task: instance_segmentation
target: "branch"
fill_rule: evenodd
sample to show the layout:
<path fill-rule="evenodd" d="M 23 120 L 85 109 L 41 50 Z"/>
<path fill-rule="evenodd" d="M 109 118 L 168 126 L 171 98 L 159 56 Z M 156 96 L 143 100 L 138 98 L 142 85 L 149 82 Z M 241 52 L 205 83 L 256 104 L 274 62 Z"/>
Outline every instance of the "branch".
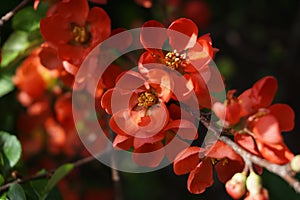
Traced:
<path fill-rule="evenodd" d="M 57 169 L 53 169 L 45 173 L 33 175 L 23 179 L 19 178 L 4 185 L 0 187 L 0 192 L 1 192 L 7 189 L 13 184 L 19 184 L 30 181 L 40 179 L 46 178 L 50 178 L 54 173 L 56 170 Z M 74 168 L 76 168 L 88 163 L 89 163 L 95 160 L 97 156 L 97 155 L 93 156 L 90 156 L 76 161 L 70 164 L 73 164 Z"/>
<path fill-rule="evenodd" d="M 7 22 L 12 17 L 21 9 L 25 6 L 30 2 L 32 1 L 30 0 L 24 0 L 19 4 L 12 10 L 7 13 L 3 16 L 1 17 L 0 22 L 0 27 L 2 27 L 6 21 Z"/>
<path fill-rule="evenodd" d="M 225 143 L 229 146 L 237 153 L 241 156 L 246 163 L 251 162 L 265 168 L 269 171 L 275 174 L 276 174 L 286 181 L 297 193 L 300 193 L 300 182 L 296 179 L 294 177 L 295 173 L 291 170 L 290 164 L 280 165 L 276 164 L 257 156 L 250 153 L 237 144 L 227 137 L 225 136 L 221 136 L 217 139 Z M 199 119 L 199 121 L 208 129 L 213 132 L 216 136 L 221 132 L 217 129 L 216 126 L 209 126 L 209 122 L 208 121 L 205 117 L 201 116 L 197 118 Z"/>

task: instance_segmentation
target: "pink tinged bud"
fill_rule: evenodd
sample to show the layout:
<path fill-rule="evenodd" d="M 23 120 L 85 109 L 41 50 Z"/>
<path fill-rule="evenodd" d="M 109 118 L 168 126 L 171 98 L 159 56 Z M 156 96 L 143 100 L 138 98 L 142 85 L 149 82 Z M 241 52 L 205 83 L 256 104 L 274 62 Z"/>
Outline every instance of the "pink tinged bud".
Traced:
<path fill-rule="evenodd" d="M 255 194 L 254 194 L 250 192 L 248 196 L 244 199 L 247 200 L 269 200 L 269 197 L 268 190 L 264 188 L 261 188 L 260 192 Z"/>
<path fill-rule="evenodd" d="M 240 199 L 245 194 L 246 190 L 246 175 L 243 173 L 236 173 L 225 185 L 226 190 L 229 195 L 234 199 Z"/>
<path fill-rule="evenodd" d="M 252 170 L 246 180 L 246 185 L 247 189 L 250 193 L 254 195 L 255 194 L 261 193 L 260 192 L 262 188 L 262 182 L 261 177 L 254 172 Z"/>
<path fill-rule="evenodd" d="M 294 172 L 299 173 L 300 171 L 300 155 L 296 155 L 291 161 L 290 164 L 291 168 Z"/>

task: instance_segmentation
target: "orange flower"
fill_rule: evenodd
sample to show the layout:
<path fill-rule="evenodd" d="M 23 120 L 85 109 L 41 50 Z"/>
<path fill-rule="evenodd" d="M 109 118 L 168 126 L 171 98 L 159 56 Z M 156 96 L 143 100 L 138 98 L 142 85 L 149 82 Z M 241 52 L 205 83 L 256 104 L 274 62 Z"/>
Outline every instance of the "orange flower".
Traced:
<path fill-rule="evenodd" d="M 209 187 L 213 184 L 213 168 L 216 170 L 218 177 L 221 182 L 225 183 L 237 172 L 242 171 L 244 164 L 241 157 L 237 154 L 228 146 L 225 143 L 218 141 L 208 153 L 204 156 L 205 150 L 199 147 L 190 147 L 184 150 L 180 153 L 176 157 L 173 165 L 175 174 L 180 175 L 190 173 L 188 179 L 188 189 L 191 193 L 198 194 L 202 193 Z"/>
<path fill-rule="evenodd" d="M 176 97 L 172 96 L 176 100 L 188 99 L 193 92 L 197 95 L 199 103 L 201 107 L 211 107 L 211 98 L 206 84 L 210 77 L 211 72 L 208 65 L 212 60 L 215 50 L 212 46 L 211 37 L 207 34 L 202 36 L 197 39 L 198 29 L 195 23 L 189 19 L 181 18 L 176 20 L 170 25 L 166 31 L 162 31 L 155 36 L 155 39 L 151 33 L 151 29 L 146 29 L 150 27 L 165 28 L 162 24 L 153 20 L 144 23 L 141 33 L 140 38 L 142 44 L 147 51 L 139 58 L 139 72 L 146 76 L 150 68 L 162 68 L 162 65 L 146 65 L 153 63 L 158 63 L 167 67 L 172 80 L 176 82 L 183 76 L 188 84 L 180 85 L 182 84 L 174 84 L 173 91 L 176 92 Z M 162 50 L 150 48 L 154 46 L 163 48 L 164 43 L 168 40 L 169 44 L 173 50 L 165 53 Z"/>
<path fill-rule="evenodd" d="M 67 61 L 74 65 L 79 66 L 87 54 L 97 45 L 110 35 L 110 19 L 106 12 L 102 8 L 94 7 L 89 11 L 88 2 L 85 0 L 73 0 L 71 1 L 60 1 L 50 9 L 46 18 L 42 19 L 40 23 L 42 35 L 47 42 L 56 49 L 59 58 L 63 61 Z"/>

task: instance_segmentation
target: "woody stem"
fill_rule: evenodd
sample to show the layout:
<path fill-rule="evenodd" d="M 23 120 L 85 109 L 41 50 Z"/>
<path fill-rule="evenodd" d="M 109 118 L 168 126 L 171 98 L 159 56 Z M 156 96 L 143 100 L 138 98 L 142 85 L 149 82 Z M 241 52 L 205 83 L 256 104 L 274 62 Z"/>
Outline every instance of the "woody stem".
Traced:
<path fill-rule="evenodd" d="M 246 164 L 250 162 L 254 164 L 258 165 L 279 176 L 283 179 L 298 193 L 300 193 L 300 182 L 296 179 L 294 178 L 294 174 L 292 170 L 291 169 L 290 164 L 280 165 L 276 164 L 257 156 L 252 154 L 244 149 L 229 138 L 225 136 L 221 136 L 217 139 L 227 144 L 229 146 L 238 154 L 242 157 Z M 217 136 L 220 131 L 221 130 L 218 130 L 217 126 L 210 126 L 210 124 L 206 118 L 202 116 L 201 116 L 197 118 L 199 119 L 199 120 L 203 125 Z"/>
<path fill-rule="evenodd" d="M 12 17 L 21 9 L 25 6 L 30 2 L 32 1 L 30 0 L 24 0 L 19 4 L 12 10 L 7 13 L 3 16 L 1 17 L 0 22 L 0 27 L 4 25 L 4 23 L 8 21 Z"/>

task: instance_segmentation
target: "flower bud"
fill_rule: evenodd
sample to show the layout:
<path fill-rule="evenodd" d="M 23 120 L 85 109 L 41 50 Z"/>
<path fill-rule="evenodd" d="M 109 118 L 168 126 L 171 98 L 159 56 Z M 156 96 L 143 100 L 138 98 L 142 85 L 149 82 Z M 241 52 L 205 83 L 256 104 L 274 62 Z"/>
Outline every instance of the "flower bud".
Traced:
<path fill-rule="evenodd" d="M 249 192 L 254 195 L 255 194 L 261 193 L 260 192 L 262 188 L 262 184 L 261 177 L 254 172 L 252 170 L 246 180 L 246 186 Z"/>
<path fill-rule="evenodd" d="M 243 173 L 236 173 L 230 180 L 226 182 L 225 187 L 228 194 L 234 199 L 239 199 L 245 194 L 246 190 L 246 175 Z"/>
<path fill-rule="evenodd" d="M 264 188 L 261 188 L 260 192 L 259 190 L 259 193 L 254 194 L 250 192 L 244 200 L 269 200 L 269 197 L 268 190 Z"/>
<path fill-rule="evenodd" d="M 294 172 L 299 173 L 300 171 L 300 155 L 296 155 L 291 161 L 290 164 L 291 168 Z"/>

